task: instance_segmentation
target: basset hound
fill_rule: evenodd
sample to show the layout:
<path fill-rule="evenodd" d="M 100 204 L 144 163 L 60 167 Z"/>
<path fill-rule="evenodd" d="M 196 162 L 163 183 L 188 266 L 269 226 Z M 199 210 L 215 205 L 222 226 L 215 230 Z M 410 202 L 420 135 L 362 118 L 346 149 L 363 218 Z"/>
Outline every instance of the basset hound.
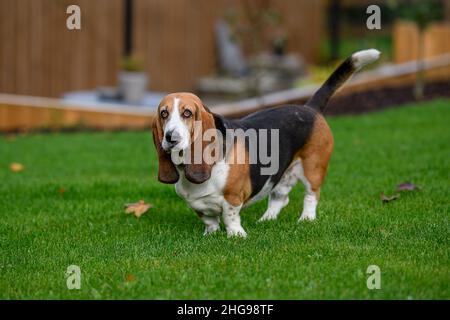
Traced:
<path fill-rule="evenodd" d="M 175 184 L 176 191 L 198 215 L 205 225 L 205 234 L 218 231 L 221 216 L 228 235 L 246 237 L 246 233 L 241 224 L 240 211 L 243 207 L 269 196 L 268 208 L 259 221 L 276 219 L 282 208 L 288 204 L 288 195 L 293 186 L 300 180 L 305 186 L 303 210 L 298 221 L 315 220 L 317 206 L 320 196 L 320 188 L 324 180 L 333 148 L 333 137 L 331 131 L 324 118 L 323 113 L 329 99 L 340 86 L 356 71 L 365 65 L 378 59 L 380 52 L 374 49 L 355 52 L 339 66 L 305 105 L 288 105 L 259 111 L 237 120 L 227 119 L 210 111 L 197 96 L 191 93 L 173 93 L 164 97 L 158 107 L 157 115 L 153 125 L 153 137 L 159 160 L 158 178 L 161 183 Z M 267 162 L 260 154 L 255 157 L 250 151 L 254 145 L 270 150 L 277 163 L 275 170 L 267 171 Z M 228 133 L 237 131 L 244 132 L 249 130 L 256 131 L 256 140 L 252 139 L 255 135 L 244 135 L 244 140 L 233 137 L 228 140 Z M 279 139 L 264 139 L 259 136 L 260 132 L 271 133 L 271 138 L 276 137 Z M 210 132 L 209 137 L 205 138 L 205 132 Z"/>

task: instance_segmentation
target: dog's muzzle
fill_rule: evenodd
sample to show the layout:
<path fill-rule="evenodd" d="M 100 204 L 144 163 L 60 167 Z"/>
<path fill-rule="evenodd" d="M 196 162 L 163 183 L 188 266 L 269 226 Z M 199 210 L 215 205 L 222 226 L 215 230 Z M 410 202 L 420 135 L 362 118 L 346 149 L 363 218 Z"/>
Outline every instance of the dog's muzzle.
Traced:
<path fill-rule="evenodd" d="M 164 138 L 162 145 L 163 149 L 168 152 L 175 148 L 182 142 L 182 138 L 180 134 L 175 130 L 170 130 L 165 133 Z"/>

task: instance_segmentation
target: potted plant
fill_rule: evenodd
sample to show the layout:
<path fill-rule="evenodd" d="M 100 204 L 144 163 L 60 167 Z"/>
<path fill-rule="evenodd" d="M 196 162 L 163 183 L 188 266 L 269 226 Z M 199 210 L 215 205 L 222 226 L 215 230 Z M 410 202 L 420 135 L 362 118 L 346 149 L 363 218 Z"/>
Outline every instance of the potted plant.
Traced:
<path fill-rule="evenodd" d="M 148 76 L 144 71 L 143 64 L 141 60 L 133 56 L 127 56 L 123 58 L 121 70 L 118 77 L 118 81 L 119 83 L 118 88 L 120 97 L 125 101 L 132 104 L 140 102 L 143 98 L 147 87 L 148 81 Z"/>

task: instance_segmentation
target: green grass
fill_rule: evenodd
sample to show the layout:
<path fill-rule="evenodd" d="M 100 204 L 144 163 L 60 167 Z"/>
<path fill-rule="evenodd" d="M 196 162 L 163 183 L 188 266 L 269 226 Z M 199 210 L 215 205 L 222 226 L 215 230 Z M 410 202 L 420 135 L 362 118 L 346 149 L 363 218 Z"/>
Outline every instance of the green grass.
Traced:
<path fill-rule="evenodd" d="M 438 100 L 431 102 L 362 116 L 329 118 L 335 137 L 335 150 L 315 222 L 297 224 L 302 201 L 302 189 L 298 185 L 291 194 L 291 200 L 277 221 L 257 224 L 257 220 L 265 210 L 266 202 L 258 203 L 242 212 L 243 224 L 249 235 L 247 239 L 228 239 L 224 231 L 203 238 L 203 224 L 175 193 L 172 187 L 156 182 L 157 163 L 150 133 L 142 132 L 54 134 L 30 134 L 12 139 L 0 136 L 0 298 L 112 298 L 205 299 L 222 298 L 331 299 L 335 298 L 376 299 L 382 298 L 393 299 L 450 298 L 449 184 L 450 100 Z M 392 193 L 397 183 L 410 181 L 422 187 L 421 191 L 408 193 L 390 204 L 381 204 L 380 192 Z M 140 199 L 153 203 L 155 207 L 139 220 L 123 213 L 123 204 Z M 67 290 L 65 272 L 70 264 L 80 265 L 82 272 L 82 290 Z M 381 290 L 368 290 L 366 286 L 366 268 L 373 264 L 381 267 Z M 25 171 L 13 173 L 8 168 L 11 161 L 25 164 Z M 62 196 L 57 190 L 62 187 L 67 191 Z M 128 275 L 134 275 L 134 281 L 125 281 Z"/>

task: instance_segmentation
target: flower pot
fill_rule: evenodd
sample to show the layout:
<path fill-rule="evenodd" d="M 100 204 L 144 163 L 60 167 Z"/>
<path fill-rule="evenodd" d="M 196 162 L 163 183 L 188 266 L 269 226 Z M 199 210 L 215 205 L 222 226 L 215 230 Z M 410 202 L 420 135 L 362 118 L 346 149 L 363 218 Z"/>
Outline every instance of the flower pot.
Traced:
<path fill-rule="evenodd" d="M 119 93 L 123 100 L 130 104 L 137 103 L 141 102 L 145 94 L 148 81 L 147 73 L 141 72 L 129 72 L 123 71 L 119 73 L 118 79 L 119 85 Z"/>

